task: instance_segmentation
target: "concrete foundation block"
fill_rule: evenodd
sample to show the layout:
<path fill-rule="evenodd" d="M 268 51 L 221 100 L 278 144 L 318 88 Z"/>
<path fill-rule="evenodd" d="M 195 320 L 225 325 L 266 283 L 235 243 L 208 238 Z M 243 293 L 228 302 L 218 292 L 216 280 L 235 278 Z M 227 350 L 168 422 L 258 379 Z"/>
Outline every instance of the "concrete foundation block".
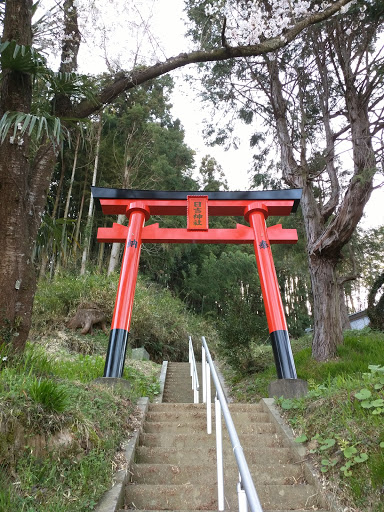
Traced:
<path fill-rule="evenodd" d="M 131 358 L 135 360 L 149 360 L 150 358 L 149 354 L 144 347 L 139 347 L 141 348 L 136 348 L 132 349 L 132 351 Z"/>
<path fill-rule="evenodd" d="M 308 391 L 308 385 L 307 381 L 300 379 L 278 379 L 269 383 L 268 393 L 270 398 L 275 397 L 294 398 L 298 398 L 302 397 L 306 395 Z"/>

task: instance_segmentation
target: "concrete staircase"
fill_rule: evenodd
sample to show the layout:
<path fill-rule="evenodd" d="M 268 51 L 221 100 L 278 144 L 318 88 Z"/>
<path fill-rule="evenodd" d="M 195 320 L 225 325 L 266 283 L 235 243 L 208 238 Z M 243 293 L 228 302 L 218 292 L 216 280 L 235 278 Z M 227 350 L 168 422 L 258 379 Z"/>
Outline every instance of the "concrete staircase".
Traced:
<path fill-rule="evenodd" d="M 180 363 L 168 362 L 167 372 L 166 377 L 163 396 L 163 403 L 193 403 L 193 392 L 191 386 L 190 367 L 189 363 Z M 201 374 L 201 363 L 196 363 L 197 369 L 200 376 Z"/>
<path fill-rule="evenodd" d="M 126 486 L 124 510 L 152 511 L 157 510 L 182 511 L 217 510 L 217 491 L 215 434 L 206 435 L 206 405 L 193 403 L 193 394 L 191 389 L 188 364 L 171 362 L 164 389 L 164 402 L 160 404 L 150 404 L 136 452 L 136 460 L 131 469 L 131 483 Z M 270 511 L 279 512 L 315 510 L 325 512 L 315 487 L 306 483 L 300 463 L 296 461 L 283 436 L 278 433 L 269 415 L 263 408 L 263 403 L 255 404 L 230 404 L 230 409 L 264 512 Z M 225 510 L 238 510 L 236 487 L 238 476 L 237 466 L 223 420 Z M 213 410 L 213 432 L 214 428 L 214 414 Z"/>

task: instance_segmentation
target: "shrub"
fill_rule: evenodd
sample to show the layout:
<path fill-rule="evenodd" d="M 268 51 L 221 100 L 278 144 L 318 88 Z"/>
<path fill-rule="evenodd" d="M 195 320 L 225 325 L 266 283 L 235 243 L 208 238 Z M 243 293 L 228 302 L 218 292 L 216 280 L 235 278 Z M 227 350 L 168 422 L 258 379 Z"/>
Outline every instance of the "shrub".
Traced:
<path fill-rule="evenodd" d="M 35 378 L 29 388 L 29 394 L 32 400 L 44 406 L 48 411 L 60 413 L 65 411 L 69 404 L 67 392 L 65 388 L 54 381 L 50 379 Z"/>

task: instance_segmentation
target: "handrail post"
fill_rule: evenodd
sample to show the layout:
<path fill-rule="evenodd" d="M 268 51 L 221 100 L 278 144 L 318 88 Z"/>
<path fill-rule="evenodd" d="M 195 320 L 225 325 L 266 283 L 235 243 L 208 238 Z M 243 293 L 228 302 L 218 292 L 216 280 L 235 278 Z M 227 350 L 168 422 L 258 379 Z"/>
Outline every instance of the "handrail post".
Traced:
<path fill-rule="evenodd" d="M 224 512 L 224 479 L 223 456 L 222 431 L 221 411 L 221 407 L 220 402 L 216 395 L 215 400 L 215 414 L 216 436 L 216 446 L 217 464 L 218 498 L 218 512 Z"/>
<path fill-rule="evenodd" d="M 205 349 L 206 348 L 202 347 L 202 378 L 203 394 L 202 399 L 203 403 L 206 403 L 206 378 L 206 356 Z"/>
<path fill-rule="evenodd" d="M 194 403 L 199 403 L 199 382 L 197 372 L 196 363 L 193 346 L 192 342 L 192 338 L 193 337 L 189 336 L 189 356 L 190 370 L 190 374 L 192 382 L 192 387 L 194 399 Z"/>
<path fill-rule="evenodd" d="M 239 508 L 239 512 L 248 512 L 248 505 L 246 493 L 241 484 L 241 476 L 239 473 L 239 481 L 237 484 L 238 504 Z"/>
<path fill-rule="evenodd" d="M 192 353 L 192 349 L 191 344 L 192 346 L 191 335 L 189 338 L 189 356 L 190 372 L 190 376 L 193 377 L 193 368 Z"/>
<path fill-rule="evenodd" d="M 194 402 L 195 404 L 199 403 L 199 390 L 196 384 L 195 379 L 194 380 L 194 389 L 193 387 L 194 395 Z"/>
<path fill-rule="evenodd" d="M 207 433 L 210 434 L 212 433 L 212 418 L 211 399 L 211 384 L 210 371 L 210 367 L 208 363 L 206 363 L 206 395 L 207 417 Z"/>

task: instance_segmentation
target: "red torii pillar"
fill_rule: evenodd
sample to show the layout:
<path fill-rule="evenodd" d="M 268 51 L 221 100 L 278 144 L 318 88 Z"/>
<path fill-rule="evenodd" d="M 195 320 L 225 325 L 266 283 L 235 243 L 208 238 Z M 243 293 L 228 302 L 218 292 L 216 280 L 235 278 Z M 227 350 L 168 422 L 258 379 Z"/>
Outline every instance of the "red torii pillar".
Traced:
<path fill-rule="evenodd" d="M 125 247 L 120 276 L 104 372 L 104 377 L 121 377 L 123 372 L 142 242 L 159 243 L 233 243 L 238 244 L 253 243 L 254 247 L 277 373 L 278 379 L 297 379 L 296 371 L 291 349 L 285 315 L 270 247 L 271 243 L 297 243 L 297 230 L 282 229 L 281 225 L 266 228 L 265 219 L 270 215 L 289 215 L 298 205 L 302 190 L 235 192 L 172 192 L 108 189 L 92 187 L 92 191 L 97 203 L 101 205 L 104 213 L 111 214 L 125 213 L 129 219 L 128 227 L 116 224 L 111 228 L 98 228 L 98 241 L 107 243 L 118 242 L 125 242 Z M 192 217 L 189 213 L 187 229 L 164 229 L 155 224 L 144 227 L 144 223 L 152 215 L 186 215 L 190 204 L 197 199 L 205 204 L 206 218 L 199 213 L 197 226 L 193 227 Z M 237 225 L 236 229 L 208 229 L 208 209 L 211 215 L 243 215 L 251 226 Z"/>
<path fill-rule="evenodd" d="M 266 227 L 265 220 L 268 216 L 268 208 L 263 204 L 257 203 L 253 203 L 245 209 L 245 219 L 249 222 L 254 234 L 254 246 L 257 264 L 266 314 L 277 373 L 279 379 L 296 379 L 297 377 L 294 361 L 291 348 L 286 320 L 271 249 Z"/>
<path fill-rule="evenodd" d="M 141 202 L 134 202 L 129 205 L 126 210 L 126 215 L 129 221 L 124 251 L 113 316 L 104 372 L 104 377 L 121 377 L 123 373 L 124 363 L 126 355 L 129 331 L 131 321 L 134 298 L 142 241 L 142 232 L 145 220 L 148 220 L 150 215 L 148 208 Z"/>

